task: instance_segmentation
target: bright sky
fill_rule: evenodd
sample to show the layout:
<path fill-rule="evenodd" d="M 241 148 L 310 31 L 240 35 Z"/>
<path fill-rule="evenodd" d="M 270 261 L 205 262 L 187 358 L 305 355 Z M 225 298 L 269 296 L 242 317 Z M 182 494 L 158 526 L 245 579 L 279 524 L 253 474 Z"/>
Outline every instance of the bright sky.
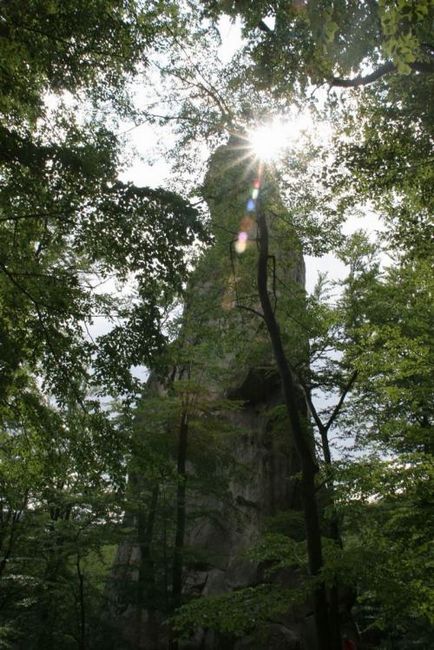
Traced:
<path fill-rule="evenodd" d="M 159 153 L 161 142 L 167 144 L 166 150 L 170 150 L 170 142 L 166 140 L 174 137 L 169 128 L 145 124 L 130 129 L 128 134 L 129 140 L 136 150 L 136 155 L 132 154 L 130 164 L 121 176 L 121 180 L 134 182 L 137 186 L 164 186 L 171 182 L 171 172 L 170 165 Z M 265 158 L 270 155 L 273 148 L 279 151 L 283 144 L 292 149 L 303 148 L 303 130 L 320 138 L 330 138 L 330 126 L 313 123 L 311 115 L 301 114 L 296 108 L 290 120 L 290 130 L 283 122 L 274 124 L 274 129 L 268 124 L 253 136 L 257 152 Z M 310 294 L 315 286 L 319 274 L 327 273 L 329 280 L 343 280 L 349 271 L 332 253 L 320 257 L 305 256 L 306 274 L 306 289 Z M 223 63 L 228 62 L 234 53 L 242 44 L 240 24 L 231 22 L 228 18 L 221 18 L 219 27 L 222 39 L 219 55 Z M 381 227 L 377 216 L 372 210 L 366 209 L 362 217 L 355 215 L 349 218 L 343 228 L 344 234 L 348 235 L 359 229 L 363 229 L 372 234 Z M 337 399 L 320 394 L 316 396 L 317 408 L 331 407 Z M 143 367 L 132 368 L 133 374 L 143 380 L 147 377 L 148 371 Z M 94 336 L 107 330 L 107 323 L 96 323 L 92 329 Z"/>
<path fill-rule="evenodd" d="M 132 128 L 125 127 L 126 135 L 135 152 L 130 150 L 126 168 L 120 178 L 124 181 L 130 181 L 139 186 L 166 186 L 171 179 L 170 164 L 159 154 L 162 141 L 170 147 L 170 140 L 174 137 L 169 128 L 145 123 Z M 327 127 L 320 127 L 312 122 L 311 116 L 295 114 L 291 117 L 291 129 L 278 124 L 274 130 L 268 125 L 255 135 L 257 152 L 265 156 L 270 153 L 270 143 L 278 149 L 283 143 L 293 148 L 301 145 L 301 134 L 303 130 L 327 137 Z M 346 267 L 333 255 L 329 254 L 322 257 L 305 256 L 306 272 L 306 290 L 312 292 L 318 277 L 318 273 L 327 273 L 331 280 L 343 279 L 347 273 Z M 227 17 L 220 20 L 220 32 L 223 39 L 219 54 L 222 61 L 227 62 L 242 43 L 239 23 L 232 23 Z M 361 219 L 357 217 L 350 218 L 344 227 L 344 233 L 349 234 L 362 227 L 372 233 L 379 228 L 378 220 L 373 212 L 366 211 L 365 216 Z M 111 330 L 111 325 L 102 319 L 97 319 L 90 329 L 92 336 L 97 336 Z M 132 368 L 133 374 L 145 380 L 148 372 L 142 367 Z M 149 98 L 142 98 L 139 93 L 138 100 L 143 105 Z M 325 406 L 327 402 L 320 398 L 320 405 Z"/>
<path fill-rule="evenodd" d="M 121 181 L 130 181 L 139 186 L 146 186 L 153 187 L 162 186 L 170 179 L 170 164 L 159 155 L 159 147 L 163 137 L 167 142 L 167 138 L 173 138 L 168 128 L 146 123 L 129 129 L 125 128 L 125 133 L 135 152 L 131 153 L 131 163 L 120 176 Z M 235 52 L 242 45 L 240 21 L 233 22 L 227 17 L 222 17 L 219 22 L 219 28 L 222 39 L 222 44 L 219 50 L 219 55 L 222 62 L 227 63 Z M 139 105 L 145 103 L 139 91 L 137 97 Z"/>
<path fill-rule="evenodd" d="M 131 163 L 121 175 L 121 180 L 134 182 L 137 186 L 164 186 L 171 180 L 170 169 L 170 164 L 162 158 L 158 151 L 161 142 L 174 137 L 169 128 L 145 123 L 131 129 L 128 133 L 128 138 L 136 153 L 131 154 Z M 317 133 L 324 133 L 327 127 L 312 123 L 312 119 L 305 115 L 300 115 L 297 119 L 291 118 L 291 130 L 277 129 L 272 129 L 269 125 L 263 128 L 256 136 L 257 151 L 267 156 L 274 137 L 278 145 L 286 139 L 285 144 L 293 147 L 301 130 L 313 131 Z M 327 272 L 331 279 L 342 279 L 346 273 L 345 266 L 331 254 L 318 258 L 305 256 L 306 268 L 306 288 L 309 293 L 313 290 L 319 273 Z M 234 53 L 242 44 L 240 23 L 231 21 L 228 17 L 222 17 L 219 23 L 219 28 L 222 39 L 222 44 L 219 51 L 219 55 L 223 63 L 228 62 Z M 378 218 L 371 212 L 367 212 L 363 219 L 357 216 L 349 219 L 344 228 L 345 233 L 350 234 L 361 227 L 373 233 L 379 226 Z M 144 103 L 139 93 L 138 98 L 139 102 Z"/>

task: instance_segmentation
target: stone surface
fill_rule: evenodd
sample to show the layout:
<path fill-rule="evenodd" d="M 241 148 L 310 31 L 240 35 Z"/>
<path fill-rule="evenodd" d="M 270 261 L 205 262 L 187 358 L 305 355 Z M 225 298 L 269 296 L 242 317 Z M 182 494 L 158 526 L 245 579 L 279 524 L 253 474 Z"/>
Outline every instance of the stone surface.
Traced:
<path fill-rule="evenodd" d="M 186 546 L 206 558 L 201 566 L 187 568 L 184 577 L 184 595 L 209 596 L 259 584 L 262 569 L 246 558 L 246 552 L 264 532 L 268 518 L 300 505 L 295 476 L 298 470 L 287 426 L 284 437 L 276 428 L 273 408 L 282 402 L 279 380 L 274 369 L 270 344 L 259 318 L 238 308 L 239 299 L 252 310 L 258 310 L 258 299 L 254 297 L 256 253 L 252 245 L 245 257 L 234 262 L 228 254 L 228 232 L 236 232 L 243 214 L 246 197 L 249 193 L 249 180 L 243 167 L 229 164 L 237 154 L 236 141 L 217 151 L 207 177 L 204 193 L 207 197 L 215 230 L 215 243 L 200 264 L 191 284 L 185 312 L 185 338 L 191 346 L 198 323 L 215 336 L 215 347 L 208 351 L 208 367 L 196 378 L 209 389 L 210 400 L 229 398 L 242 404 L 238 410 L 226 409 L 219 414 L 221 422 L 237 431 L 230 445 L 231 456 L 241 469 L 230 481 L 225 499 L 192 497 L 188 505 L 190 512 L 200 510 L 213 512 L 190 520 L 186 532 Z M 253 636 L 240 640 L 224 640 L 213 632 L 200 630 L 181 648 L 211 650 L 296 650 L 300 648 L 300 622 L 289 612 L 284 622 L 273 622 Z M 147 611 L 135 612 L 132 604 L 127 609 L 117 608 L 131 648 L 157 650 L 167 649 L 167 632 L 159 622 L 160 632 L 155 633 L 155 612 L 151 622 Z M 304 265 L 302 257 L 294 248 L 296 240 L 285 242 L 277 230 L 273 237 L 273 254 L 286 285 L 304 289 Z M 129 543 L 119 546 L 114 591 L 120 590 L 121 582 L 137 582 L 141 556 L 140 545 Z M 280 287 L 276 294 L 279 309 L 284 297 Z M 305 341 L 299 340 L 300 358 L 304 357 Z"/>

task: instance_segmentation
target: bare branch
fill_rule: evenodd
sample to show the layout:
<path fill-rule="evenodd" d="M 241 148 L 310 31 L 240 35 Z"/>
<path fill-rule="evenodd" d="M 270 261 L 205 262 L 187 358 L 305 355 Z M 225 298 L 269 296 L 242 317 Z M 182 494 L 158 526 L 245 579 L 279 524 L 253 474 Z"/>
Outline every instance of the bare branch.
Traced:
<path fill-rule="evenodd" d="M 359 75 L 353 79 L 349 79 L 333 77 L 329 81 L 330 85 L 341 87 L 358 87 L 371 84 L 386 75 L 397 71 L 397 67 L 393 62 L 389 61 L 370 74 L 363 76 Z M 430 62 L 416 62 L 408 64 L 413 71 L 423 73 L 434 73 L 434 64 Z"/>
<path fill-rule="evenodd" d="M 332 461 L 328 436 L 328 431 L 336 419 L 341 409 L 345 399 L 357 376 L 357 370 L 352 373 L 352 375 L 344 388 L 338 401 L 334 408 L 331 416 L 326 424 L 323 423 L 319 414 L 313 402 L 310 391 L 304 382 L 299 378 L 300 383 L 303 389 L 308 407 L 320 434 L 321 438 L 325 463 L 330 466 Z"/>
<path fill-rule="evenodd" d="M 348 382 L 344 388 L 342 392 L 338 402 L 335 407 L 330 418 L 325 426 L 325 432 L 327 433 L 333 423 L 338 415 L 340 411 L 347 394 L 349 392 L 357 377 L 358 372 L 356 369 L 351 376 Z"/>
<path fill-rule="evenodd" d="M 264 317 L 262 313 L 252 308 L 238 303 L 236 304 L 237 308 L 247 311 L 254 314 L 262 319 L 264 319 Z"/>
<path fill-rule="evenodd" d="M 311 396 L 311 392 L 306 386 L 299 378 L 300 385 L 301 385 L 305 394 L 306 399 L 309 410 L 314 420 L 317 427 L 320 432 L 325 428 L 314 404 Z"/>
<path fill-rule="evenodd" d="M 270 34 L 274 33 L 273 32 L 273 30 L 262 20 L 258 23 L 258 27 L 260 30 Z"/>

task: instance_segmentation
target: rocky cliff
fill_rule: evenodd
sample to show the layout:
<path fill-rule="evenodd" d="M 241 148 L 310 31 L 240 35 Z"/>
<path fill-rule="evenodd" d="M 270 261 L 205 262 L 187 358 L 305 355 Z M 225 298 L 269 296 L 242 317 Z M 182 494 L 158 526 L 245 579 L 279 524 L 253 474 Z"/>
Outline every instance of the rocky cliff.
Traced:
<path fill-rule="evenodd" d="M 191 280 L 173 359 L 178 360 L 163 379 L 154 377 L 144 400 L 144 410 L 136 425 L 137 453 L 144 449 L 139 439 L 150 435 L 148 402 L 155 411 L 156 398 L 174 404 L 157 420 L 173 470 L 141 476 L 136 467 L 130 474 L 134 507 L 129 518 L 131 536 L 119 547 L 113 577 L 112 615 L 122 625 L 126 647 L 154 650 L 177 646 L 166 623 L 171 607 L 173 556 L 182 539 L 182 601 L 228 592 L 261 583 L 264 568 L 246 557 L 246 553 L 269 526 L 279 521 L 285 530 L 299 519 L 290 515 L 298 510 L 297 467 L 288 424 L 279 407 L 283 399 L 266 332 L 260 317 L 255 277 L 256 252 L 255 225 L 245 208 L 256 173 L 255 164 L 246 154 L 244 140 L 234 137 L 214 154 L 202 192 L 210 209 L 213 243 L 202 258 Z M 273 216 L 270 221 L 273 294 L 289 354 L 294 363 L 304 364 L 307 344 L 299 328 L 286 317 L 300 307 L 304 289 L 304 263 L 288 216 L 271 175 L 262 188 Z M 241 640 L 216 634 L 212 630 L 198 629 L 191 639 L 178 647 L 216 650 L 265 648 L 274 649 L 309 647 L 309 624 L 305 608 L 297 612 L 290 610 Z M 185 464 L 179 464 L 180 421 L 189 408 L 189 429 L 185 444 Z M 245 230 L 248 218 L 249 243 L 243 255 L 235 254 L 233 244 L 242 221 Z M 278 579 L 285 584 L 294 582 L 294 575 L 281 575 Z M 184 529 L 179 537 L 180 513 L 185 515 Z M 180 479 L 185 486 L 180 512 Z M 178 453 L 178 478 L 175 467 Z"/>

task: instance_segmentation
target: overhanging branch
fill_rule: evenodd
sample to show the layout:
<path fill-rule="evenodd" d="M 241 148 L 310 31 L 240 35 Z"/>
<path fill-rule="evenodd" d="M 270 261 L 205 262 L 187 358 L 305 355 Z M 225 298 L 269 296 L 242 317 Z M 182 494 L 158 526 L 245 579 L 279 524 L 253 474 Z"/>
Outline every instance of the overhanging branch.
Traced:
<path fill-rule="evenodd" d="M 345 87 L 358 87 L 371 84 L 386 75 L 397 71 L 397 67 L 393 62 L 389 61 L 384 64 L 371 73 L 364 76 L 360 75 L 352 79 L 348 79 L 335 77 L 331 78 L 329 82 L 332 86 Z M 434 73 L 434 63 L 430 62 L 415 62 L 408 65 L 414 71 L 422 73 Z"/>

